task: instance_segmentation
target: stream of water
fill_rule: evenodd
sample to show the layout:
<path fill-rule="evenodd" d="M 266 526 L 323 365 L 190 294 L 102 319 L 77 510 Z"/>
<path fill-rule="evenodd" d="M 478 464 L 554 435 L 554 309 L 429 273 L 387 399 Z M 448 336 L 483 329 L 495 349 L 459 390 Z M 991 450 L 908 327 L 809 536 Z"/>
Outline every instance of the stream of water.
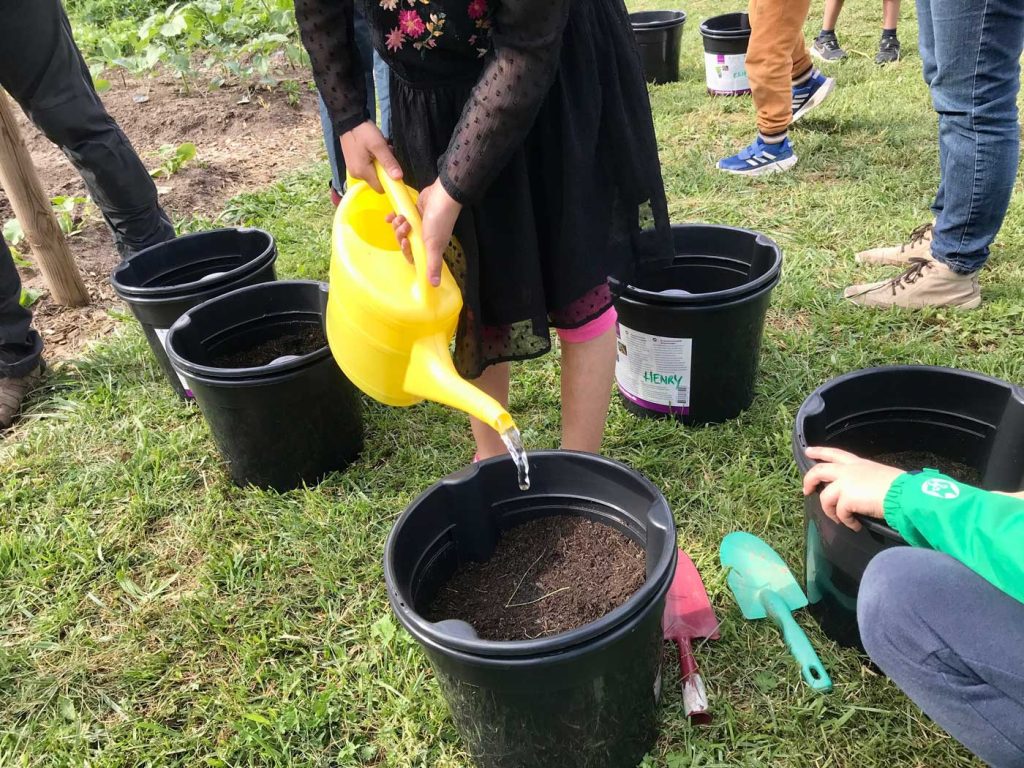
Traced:
<path fill-rule="evenodd" d="M 520 489 L 525 491 L 530 489 L 529 463 L 527 454 L 522 442 L 520 433 L 517 428 L 513 427 L 500 435 L 500 436 L 513 460 L 518 471 L 518 481 Z"/>

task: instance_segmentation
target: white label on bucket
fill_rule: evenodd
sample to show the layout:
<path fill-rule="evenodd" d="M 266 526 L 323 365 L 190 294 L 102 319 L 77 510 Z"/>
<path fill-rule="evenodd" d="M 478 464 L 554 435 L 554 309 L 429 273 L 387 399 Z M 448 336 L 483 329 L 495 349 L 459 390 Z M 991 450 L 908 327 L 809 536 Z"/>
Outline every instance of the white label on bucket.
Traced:
<path fill-rule="evenodd" d="M 616 379 L 620 390 L 627 399 L 642 407 L 659 412 L 685 415 L 689 414 L 691 394 L 692 339 L 654 336 L 631 329 L 619 323 L 618 328 L 616 369 Z"/>
<path fill-rule="evenodd" d="M 750 86 L 745 63 L 746 54 L 721 54 L 705 52 L 705 62 L 707 89 L 713 94 L 726 95 L 738 95 L 750 92 Z"/>
<path fill-rule="evenodd" d="M 163 347 L 167 352 L 167 337 L 170 329 L 154 329 L 155 334 Z M 188 384 L 182 374 L 175 369 L 175 371 L 187 398 L 193 398 L 194 396 Z"/>

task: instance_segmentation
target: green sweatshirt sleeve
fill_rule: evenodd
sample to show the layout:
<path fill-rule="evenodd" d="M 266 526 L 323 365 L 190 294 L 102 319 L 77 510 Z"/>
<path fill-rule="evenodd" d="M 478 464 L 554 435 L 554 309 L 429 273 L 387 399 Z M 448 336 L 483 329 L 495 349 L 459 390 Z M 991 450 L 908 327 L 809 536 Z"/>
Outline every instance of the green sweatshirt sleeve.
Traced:
<path fill-rule="evenodd" d="M 933 549 L 950 555 L 1017 600 L 1024 602 L 1024 500 L 981 490 L 955 481 L 933 470 L 927 470 L 923 473 L 902 475 L 893 482 L 884 502 L 885 519 L 910 545 Z"/>

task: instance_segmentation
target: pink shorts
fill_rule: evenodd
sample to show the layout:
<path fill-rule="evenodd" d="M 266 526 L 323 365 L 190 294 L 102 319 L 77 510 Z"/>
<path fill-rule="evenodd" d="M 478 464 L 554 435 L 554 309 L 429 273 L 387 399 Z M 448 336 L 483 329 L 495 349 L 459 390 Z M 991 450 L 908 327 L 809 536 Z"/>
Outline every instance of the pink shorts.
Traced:
<path fill-rule="evenodd" d="M 556 329 L 559 337 L 563 342 L 573 344 L 584 343 L 598 338 L 614 327 L 617 321 L 617 314 L 614 307 L 609 307 L 606 311 L 594 319 L 581 326 L 570 329 Z"/>

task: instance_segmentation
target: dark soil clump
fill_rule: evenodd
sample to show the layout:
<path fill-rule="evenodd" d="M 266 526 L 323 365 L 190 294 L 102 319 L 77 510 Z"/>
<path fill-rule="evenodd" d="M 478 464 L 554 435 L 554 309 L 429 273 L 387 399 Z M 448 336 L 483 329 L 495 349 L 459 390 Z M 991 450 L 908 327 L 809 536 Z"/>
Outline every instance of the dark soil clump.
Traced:
<path fill-rule="evenodd" d="M 949 459 L 926 451 L 903 451 L 886 453 L 872 457 L 872 460 L 907 471 L 914 471 L 928 468 L 937 470 L 959 482 L 974 486 L 980 486 L 982 478 L 981 473 L 975 468 L 967 464 Z"/>
<path fill-rule="evenodd" d="M 309 323 L 296 332 L 291 332 L 250 347 L 226 354 L 212 356 L 209 364 L 213 367 L 222 368 L 249 368 L 267 365 L 280 357 L 306 355 L 326 346 L 327 342 L 323 329 L 318 325 Z"/>
<path fill-rule="evenodd" d="M 465 563 L 442 589 L 424 614 L 432 621 L 460 619 L 473 626 L 481 638 L 494 641 L 526 640 L 566 632 L 599 619 L 627 601 L 646 582 L 645 554 L 641 547 L 621 533 L 605 525 L 580 517 L 558 516 L 531 521 L 504 532 L 492 557 L 485 563 Z"/>

